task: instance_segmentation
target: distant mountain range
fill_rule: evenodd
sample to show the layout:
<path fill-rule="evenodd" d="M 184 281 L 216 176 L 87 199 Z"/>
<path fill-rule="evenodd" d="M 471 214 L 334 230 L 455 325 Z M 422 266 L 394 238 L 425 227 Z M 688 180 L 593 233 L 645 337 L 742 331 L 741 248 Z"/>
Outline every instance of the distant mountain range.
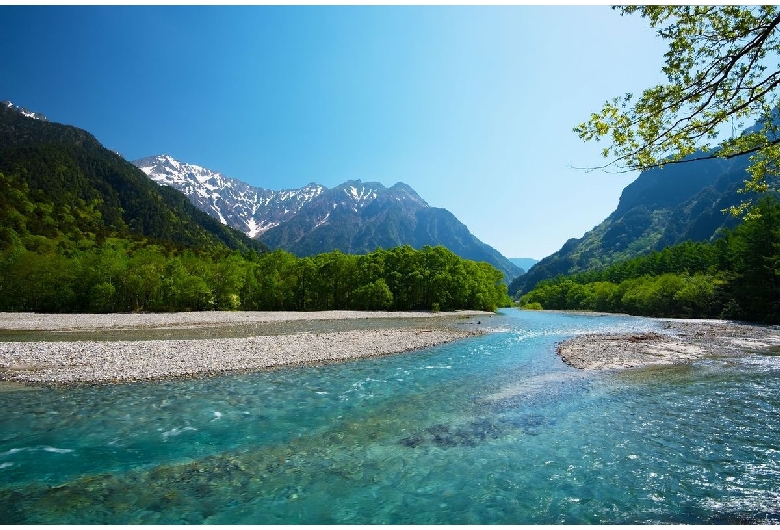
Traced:
<path fill-rule="evenodd" d="M 184 193 L 196 207 L 252 238 L 256 238 L 268 230 L 294 217 L 306 203 L 322 193 L 325 188 L 313 183 L 300 189 L 276 191 L 251 186 L 241 181 L 227 177 L 220 173 L 192 164 L 183 163 L 166 154 L 139 159 L 132 163 L 158 184 L 169 186 Z"/>
<path fill-rule="evenodd" d="M 509 260 L 523 270 L 523 273 L 527 272 L 529 269 L 539 262 L 539 260 L 531 258 L 508 258 Z"/>
<path fill-rule="evenodd" d="M 522 273 L 521 269 L 491 247 L 477 239 L 455 216 L 445 209 L 430 207 L 409 185 L 398 183 L 388 188 L 377 182 L 348 181 L 331 189 L 313 182 L 299 189 L 273 190 L 256 187 L 209 169 L 179 161 L 168 155 L 157 155 L 132 162 L 158 184 L 172 187 L 186 195 L 193 204 L 213 217 L 272 248 L 281 248 L 299 256 L 309 256 L 337 249 L 345 253 L 368 253 L 379 247 L 390 248 L 407 244 L 415 248 L 442 245 L 463 258 L 488 262 L 503 272 L 508 281 Z"/>
<path fill-rule="evenodd" d="M 738 203 L 745 198 L 737 193 L 749 176 L 746 170 L 750 159 L 747 155 L 729 159 L 698 160 L 652 169 L 641 173 L 638 178 L 624 189 L 616 209 L 601 223 L 588 232 L 581 238 L 568 240 L 560 250 L 544 258 L 509 286 L 510 294 L 527 292 L 539 281 L 562 274 L 569 274 L 597 268 L 686 241 L 707 241 L 716 238 L 722 229 L 735 227 L 741 221 L 721 211 Z M 703 153 L 696 153 L 690 158 L 701 157 Z"/>

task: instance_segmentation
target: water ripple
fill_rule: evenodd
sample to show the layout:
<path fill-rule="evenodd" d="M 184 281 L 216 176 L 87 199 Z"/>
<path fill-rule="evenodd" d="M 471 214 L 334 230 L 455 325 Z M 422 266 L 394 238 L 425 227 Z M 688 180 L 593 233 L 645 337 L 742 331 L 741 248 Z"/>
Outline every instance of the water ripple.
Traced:
<path fill-rule="evenodd" d="M 778 523 L 780 510 L 780 357 L 758 355 L 621 373 L 593 374 L 570 369 L 555 355 L 554 344 L 568 336 L 600 330 L 613 332 L 659 330 L 658 320 L 626 317 L 508 311 L 494 319 L 495 333 L 418 352 L 349 363 L 178 382 L 0 393 L 0 470 L 0 523 L 35 524 L 194 524 L 516 524 Z"/>

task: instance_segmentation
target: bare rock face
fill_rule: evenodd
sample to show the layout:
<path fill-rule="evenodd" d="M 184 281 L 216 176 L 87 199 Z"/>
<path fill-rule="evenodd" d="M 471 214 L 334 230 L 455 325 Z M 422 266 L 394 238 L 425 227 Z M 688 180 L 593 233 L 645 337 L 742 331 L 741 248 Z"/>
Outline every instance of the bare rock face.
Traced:
<path fill-rule="evenodd" d="M 227 225 L 244 233 L 251 238 L 256 238 L 272 228 L 291 219 L 307 204 L 326 190 L 323 186 L 313 183 L 302 188 L 277 191 L 253 186 L 236 179 L 230 178 L 218 172 L 197 165 L 181 162 L 168 155 L 159 155 L 140 159 L 132 162 L 158 184 L 172 187 L 185 194 L 196 207 Z"/>

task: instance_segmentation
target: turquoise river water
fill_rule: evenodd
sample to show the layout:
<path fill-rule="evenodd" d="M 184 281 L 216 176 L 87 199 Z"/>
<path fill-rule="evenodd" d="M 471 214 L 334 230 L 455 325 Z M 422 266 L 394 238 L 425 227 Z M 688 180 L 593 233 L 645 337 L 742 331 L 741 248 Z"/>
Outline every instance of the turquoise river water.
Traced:
<path fill-rule="evenodd" d="M 0 523 L 291 523 L 392 524 L 593 523 L 780 523 L 780 357 L 755 355 L 733 359 L 709 359 L 689 365 L 611 373 L 587 373 L 567 367 L 555 354 L 554 344 L 570 335 L 597 330 L 617 331 L 662 329 L 656 320 L 618 316 L 577 315 L 506 310 L 490 320 L 494 333 L 418 352 L 340 364 L 184 381 L 54 389 L 4 389 L 0 398 Z"/>

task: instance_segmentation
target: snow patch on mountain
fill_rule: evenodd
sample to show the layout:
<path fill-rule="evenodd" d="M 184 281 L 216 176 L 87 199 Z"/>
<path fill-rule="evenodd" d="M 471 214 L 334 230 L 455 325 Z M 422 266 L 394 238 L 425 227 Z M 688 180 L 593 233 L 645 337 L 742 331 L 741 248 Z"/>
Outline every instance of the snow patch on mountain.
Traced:
<path fill-rule="evenodd" d="M 260 239 L 272 248 L 282 248 L 297 255 L 310 255 L 339 249 L 344 252 L 369 252 L 378 247 L 386 248 L 406 244 L 418 247 L 443 244 L 464 258 L 491 262 L 512 278 L 518 269 L 495 250 L 476 239 L 450 212 L 439 208 L 432 208 L 409 186 L 400 182 L 388 188 L 380 183 L 352 180 L 330 189 L 313 182 L 299 189 L 273 190 L 256 187 L 203 167 L 178 161 L 169 155 L 157 155 L 132 162 L 158 184 L 170 186 L 184 193 L 195 206 L 225 224 L 245 233 L 251 238 Z"/>
<path fill-rule="evenodd" d="M 304 206 L 324 192 L 326 188 L 313 182 L 302 188 L 276 191 L 252 186 L 204 167 L 179 161 L 169 155 L 157 155 L 132 162 L 159 185 L 166 185 L 177 189 L 186 195 L 194 205 L 218 219 L 223 223 L 245 233 L 250 237 L 255 238 L 297 214 Z"/>
<path fill-rule="evenodd" d="M 0 105 L 4 106 L 21 114 L 26 117 L 43 121 L 48 121 L 48 118 L 42 114 L 31 111 L 23 107 L 14 104 L 10 101 L 5 100 Z"/>
<path fill-rule="evenodd" d="M 325 217 L 316 223 L 313 228 L 315 229 L 321 226 L 327 222 L 331 215 L 331 212 L 328 212 Z"/>

